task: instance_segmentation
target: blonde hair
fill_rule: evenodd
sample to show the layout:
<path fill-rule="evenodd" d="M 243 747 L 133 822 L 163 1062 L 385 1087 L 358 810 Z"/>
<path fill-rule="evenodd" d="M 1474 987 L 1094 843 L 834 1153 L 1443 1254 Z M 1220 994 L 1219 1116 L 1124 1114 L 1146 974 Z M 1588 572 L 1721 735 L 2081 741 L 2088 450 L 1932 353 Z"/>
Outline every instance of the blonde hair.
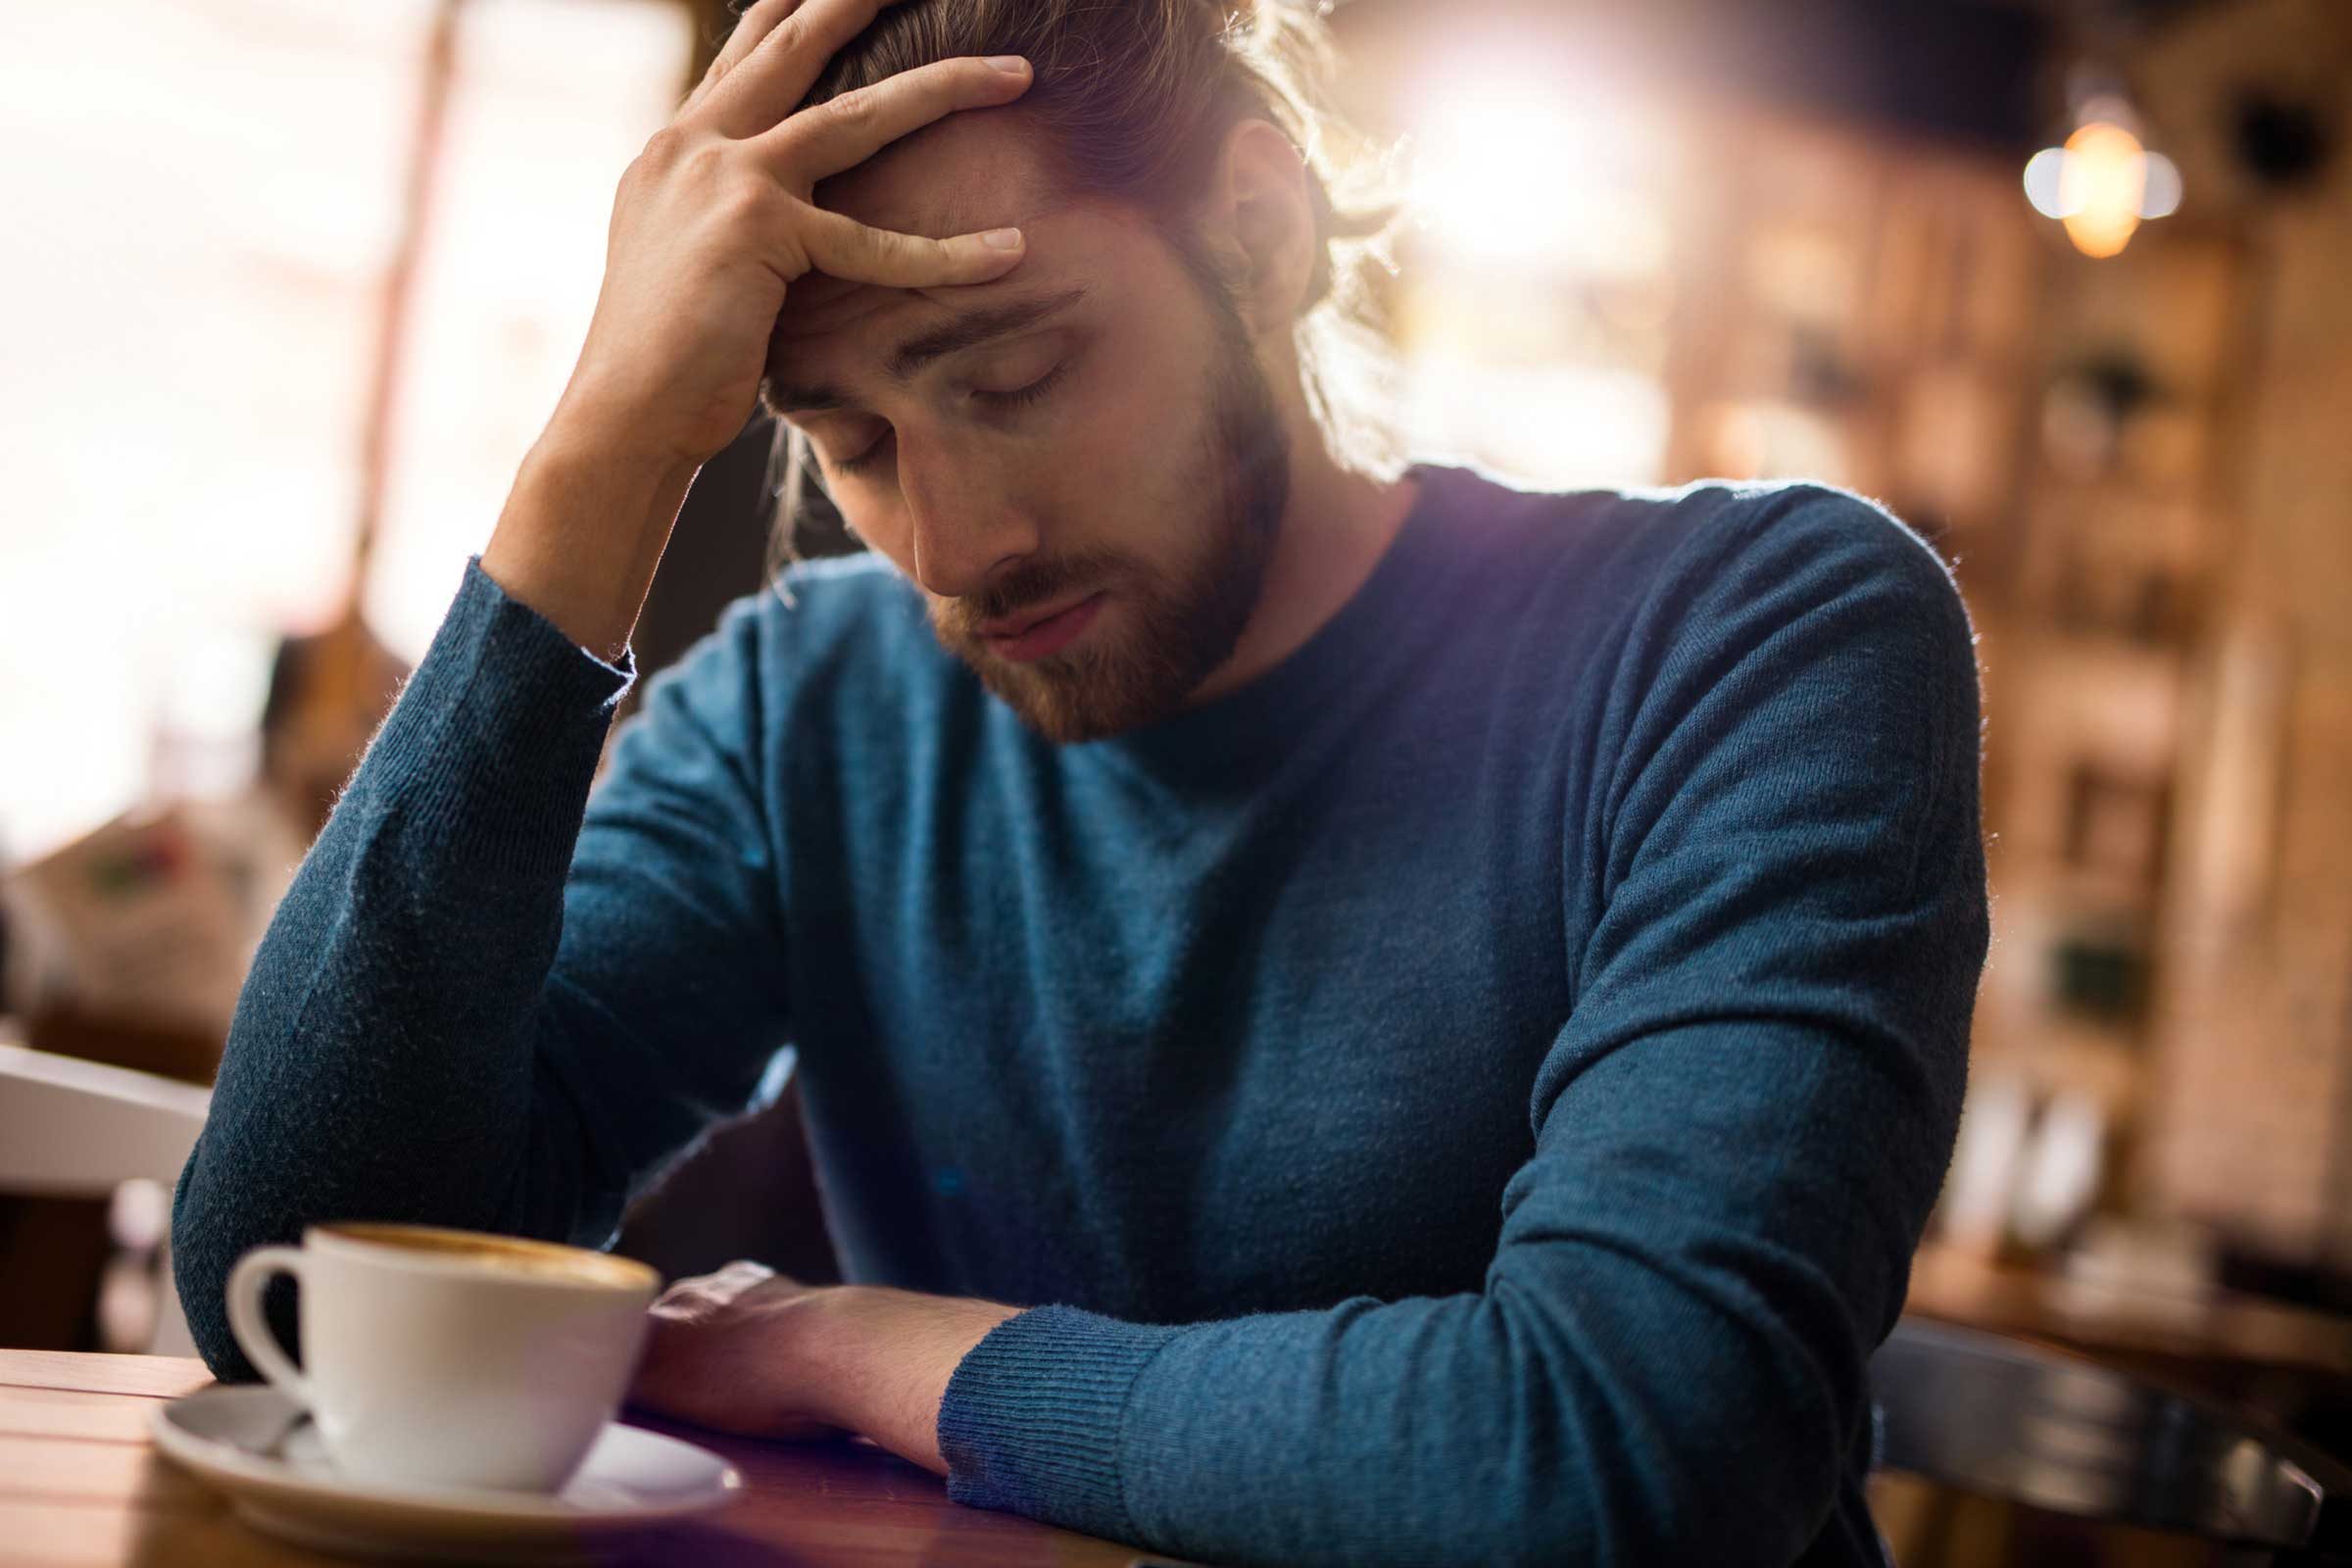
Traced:
<path fill-rule="evenodd" d="M 886 11 L 832 61 L 803 103 L 810 106 L 924 64 L 959 56 L 1020 54 L 1032 62 L 1034 82 L 1015 108 L 1037 123 L 1048 160 L 1067 194 L 1126 201 L 1151 215 L 1203 286 L 1212 285 L 1183 214 L 1205 188 L 1228 130 L 1248 118 L 1264 119 L 1286 131 L 1302 154 L 1320 245 L 1296 333 L 1302 391 L 1333 457 L 1348 467 L 1389 479 L 1403 467 L 1390 416 L 1395 375 L 1373 285 L 1376 270 L 1394 270 L 1390 241 L 1397 210 L 1388 157 L 1346 123 L 1326 97 L 1334 54 L 1324 17 L 1332 0 L 908 0 Z M 805 436 L 778 420 L 765 492 L 778 501 L 770 533 L 771 577 L 787 564 L 811 464 Z"/>

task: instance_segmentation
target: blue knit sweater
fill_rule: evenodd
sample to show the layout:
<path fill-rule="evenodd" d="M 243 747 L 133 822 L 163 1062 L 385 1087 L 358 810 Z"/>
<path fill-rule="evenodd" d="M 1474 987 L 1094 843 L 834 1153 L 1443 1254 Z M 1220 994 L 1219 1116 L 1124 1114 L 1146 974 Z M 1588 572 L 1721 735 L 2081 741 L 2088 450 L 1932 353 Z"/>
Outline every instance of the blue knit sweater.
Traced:
<path fill-rule="evenodd" d="M 1705 485 L 1658 493 L 1522 494 L 1470 469 L 1423 466 L 1421 500 L 1368 582 L 1298 653 L 1237 692 L 1127 736 L 1058 749 L 1036 738 L 934 642 L 916 592 L 877 558 L 796 567 L 791 608 L 765 593 L 737 604 L 622 731 L 603 786 L 590 782 L 628 670 L 595 661 L 470 565 L 444 625 L 299 873 L 247 981 L 208 1125 L 175 1195 L 177 1278 L 192 1328 L 218 1373 L 250 1375 L 223 1324 L 221 1283 L 238 1253 L 321 1219 L 380 1216 L 609 1244 L 624 1205 L 715 1121 L 746 1109 L 793 1047 L 831 1225 L 850 1278 L 1024 1305 L 957 1367 L 938 1417 L 955 1498 L 1228 1563 L 1867 1563 L 1880 1552 L 1865 1507 L 1869 1354 L 1890 1327 L 1953 1142 L 1987 916 L 1979 811 L 1979 698 L 1970 625 L 1948 573 L 1919 539 L 1867 502 L 1825 488 Z"/>

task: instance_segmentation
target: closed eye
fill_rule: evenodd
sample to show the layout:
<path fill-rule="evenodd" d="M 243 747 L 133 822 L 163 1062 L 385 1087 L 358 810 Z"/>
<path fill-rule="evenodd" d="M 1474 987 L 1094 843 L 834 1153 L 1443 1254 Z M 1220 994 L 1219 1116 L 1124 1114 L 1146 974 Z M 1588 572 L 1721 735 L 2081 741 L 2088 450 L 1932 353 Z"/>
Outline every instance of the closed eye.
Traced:
<path fill-rule="evenodd" d="M 991 407 L 1009 410 L 1033 405 L 1049 395 L 1066 374 L 1072 362 L 1064 360 L 1042 376 L 1022 387 L 1003 391 L 974 389 L 970 396 Z M 891 443 L 891 434 L 886 427 L 880 437 L 857 456 L 834 461 L 832 466 L 837 473 L 857 475 L 877 467 Z"/>
<path fill-rule="evenodd" d="M 851 458 L 835 460 L 832 466 L 836 472 L 847 474 L 858 474 L 875 466 L 892 437 L 886 427 L 883 434 L 872 444 L 862 452 Z"/>
<path fill-rule="evenodd" d="M 1064 375 L 1072 362 L 1064 360 L 1043 375 L 1025 386 L 1007 391 L 974 390 L 972 395 L 983 402 L 996 407 L 1020 407 L 1035 403 L 1049 394 Z"/>

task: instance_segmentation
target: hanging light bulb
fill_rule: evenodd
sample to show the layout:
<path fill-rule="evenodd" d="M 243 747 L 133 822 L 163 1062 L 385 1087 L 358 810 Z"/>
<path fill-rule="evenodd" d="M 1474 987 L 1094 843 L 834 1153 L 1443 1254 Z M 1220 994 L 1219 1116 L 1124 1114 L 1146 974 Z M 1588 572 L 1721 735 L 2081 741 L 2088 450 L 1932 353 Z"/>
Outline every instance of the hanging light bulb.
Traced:
<path fill-rule="evenodd" d="M 2099 95 L 2083 99 L 2077 112 L 2075 128 L 2063 147 L 2043 149 L 2029 162 L 2023 178 L 2027 197 L 2037 212 L 2062 223 L 2079 252 L 2098 260 L 2117 255 L 2128 245 L 2143 221 L 2171 216 L 2180 205 L 2183 181 L 2174 161 L 2145 147 L 2130 105 L 2119 96 Z"/>

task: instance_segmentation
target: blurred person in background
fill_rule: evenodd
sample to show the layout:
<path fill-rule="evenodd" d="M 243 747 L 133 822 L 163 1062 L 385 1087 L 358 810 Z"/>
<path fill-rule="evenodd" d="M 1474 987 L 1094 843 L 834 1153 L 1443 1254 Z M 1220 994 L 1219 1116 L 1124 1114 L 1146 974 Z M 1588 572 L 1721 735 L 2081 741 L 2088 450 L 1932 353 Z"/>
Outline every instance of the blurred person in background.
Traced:
<path fill-rule="evenodd" d="M 618 188 L 603 291 L 574 374 L 437 636 L 302 867 L 246 985 L 208 1126 L 175 1195 L 176 1271 L 191 1326 L 217 1373 L 245 1378 L 220 1300 L 234 1259 L 320 1220 L 378 1217 L 609 1245 L 623 1209 L 716 1122 L 746 1110 L 789 1043 L 847 1280 L 812 1288 L 750 1262 L 676 1284 L 658 1303 L 635 1402 L 711 1428 L 782 1437 L 858 1432 L 947 1477 L 953 1497 L 1199 1557 L 1241 1562 L 1874 1562 L 1867 1359 L 1890 1327 L 1952 1145 L 1986 921 L 1972 634 L 1946 569 L 1902 524 L 1847 493 L 1800 485 L 1546 495 L 1384 450 L 1347 368 L 1356 260 L 1386 216 L 1356 201 L 1312 84 L 1325 40 L 1305 5 L 1187 0 L 760 0 Z M 793 566 L 652 687 L 591 794 L 638 613 L 687 486 L 763 400 L 872 555 Z"/>

